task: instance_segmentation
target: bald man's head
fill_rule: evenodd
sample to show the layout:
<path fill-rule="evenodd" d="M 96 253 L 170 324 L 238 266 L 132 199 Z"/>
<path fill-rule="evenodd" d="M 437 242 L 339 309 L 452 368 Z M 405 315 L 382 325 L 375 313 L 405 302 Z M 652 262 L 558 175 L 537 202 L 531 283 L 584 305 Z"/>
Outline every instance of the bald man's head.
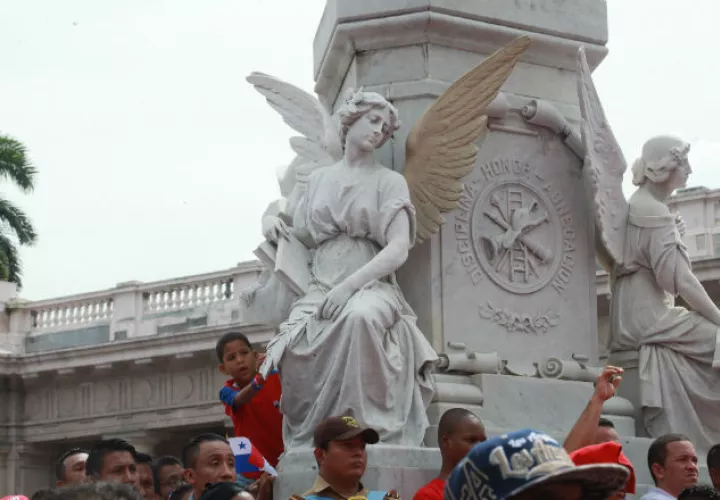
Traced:
<path fill-rule="evenodd" d="M 443 471 L 447 468 L 452 469 L 459 461 L 463 459 L 474 445 L 487 439 L 485 430 L 479 418 L 471 412 L 463 408 L 452 408 L 443 414 L 438 425 L 438 441 L 443 461 Z"/>

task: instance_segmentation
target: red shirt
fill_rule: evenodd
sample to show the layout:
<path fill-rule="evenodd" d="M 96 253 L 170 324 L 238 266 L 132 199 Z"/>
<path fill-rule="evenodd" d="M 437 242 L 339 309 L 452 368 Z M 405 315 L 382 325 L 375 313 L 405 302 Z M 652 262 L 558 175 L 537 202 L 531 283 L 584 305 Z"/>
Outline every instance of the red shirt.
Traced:
<path fill-rule="evenodd" d="M 417 491 L 412 500 L 443 500 L 446 481 L 438 478 L 431 481 Z"/>
<path fill-rule="evenodd" d="M 235 437 L 242 436 L 248 438 L 254 447 L 258 449 L 273 467 L 277 466 L 278 460 L 284 449 L 282 437 L 282 415 L 279 409 L 281 390 L 280 378 L 277 372 L 269 375 L 261 389 L 255 394 L 251 401 L 233 410 L 232 406 L 224 402 L 226 414 L 232 418 Z M 225 386 L 234 390 L 240 390 L 232 379 L 226 382 Z"/>

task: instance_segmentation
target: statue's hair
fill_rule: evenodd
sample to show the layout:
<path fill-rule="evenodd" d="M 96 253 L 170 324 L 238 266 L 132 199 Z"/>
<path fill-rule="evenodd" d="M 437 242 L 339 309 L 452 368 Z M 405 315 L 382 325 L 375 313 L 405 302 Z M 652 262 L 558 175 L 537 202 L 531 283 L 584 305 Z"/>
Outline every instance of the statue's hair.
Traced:
<path fill-rule="evenodd" d="M 349 128 L 360 118 L 373 109 L 387 109 L 389 112 L 389 121 L 386 128 L 383 129 L 384 137 L 377 146 L 378 148 L 384 144 L 400 127 L 399 113 L 393 104 L 380 94 L 373 92 L 364 92 L 362 88 L 356 91 L 351 89 L 346 92 L 346 96 L 337 113 L 337 117 L 339 124 L 341 144 L 345 147 L 346 138 Z"/>
<path fill-rule="evenodd" d="M 632 173 L 632 181 L 634 185 L 641 186 L 648 180 L 653 183 L 663 183 L 667 181 L 674 170 L 687 161 L 687 157 L 690 149 L 690 145 L 676 138 L 667 136 L 662 136 L 651 139 L 645 143 L 641 157 L 634 162 L 631 169 Z"/>

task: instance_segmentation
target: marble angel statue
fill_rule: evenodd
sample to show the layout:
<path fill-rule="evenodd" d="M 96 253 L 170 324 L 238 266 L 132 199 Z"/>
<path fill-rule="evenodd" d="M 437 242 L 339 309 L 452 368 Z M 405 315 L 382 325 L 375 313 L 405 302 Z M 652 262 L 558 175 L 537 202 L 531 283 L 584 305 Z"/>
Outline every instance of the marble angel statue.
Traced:
<path fill-rule="evenodd" d="M 245 298 L 251 308 L 264 295 L 270 305 L 265 310 L 279 309 L 290 303 L 289 308 L 275 316 L 285 316 L 270 344 L 260 374 L 279 368 L 284 393 L 279 406 L 284 416 L 283 434 L 286 450 L 300 446 L 311 446 L 314 426 L 328 416 L 350 414 L 379 431 L 383 443 L 421 445 L 428 424 L 426 410 L 433 394 L 431 370 L 438 356 L 416 324 L 416 318 L 396 282 L 395 273 L 416 241 L 432 236 L 444 221 L 441 213 L 454 209 L 463 189 L 461 179 L 473 170 L 478 150 L 473 143 L 484 133 L 486 124 L 485 108 L 492 102 L 530 41 L 526 36 L 501 49 L 451 86 L 425 113 L 407 138 L 404 174 L 375 163 L 374 154 L 401 127 L 397 109 L 379 93 L 349 90 L 333 116 L 312 95 L 270 76 L 254 72 L 248 79 L 290 126 L 305 136 L 291 139 L 291 146 L 298 155 L 284 175 L 286 200 L 268 211 L 262 223 L 265 237 L 272 243 L 292 233 L 310 248 L 310 281 L 307 291 L 287 300 L 289 292 L 277 278 L 270 275 Z"/>
<path fill-rule="evenodd" d="M 585 166 L 593 190 L 599 259 L 610 274 L 612 295 L 611 310 L 611 352 L 639 351 L 640 402 L 647 431 L 654 437 L 671 432 L 683 432 L 700 448 L 720 441 L 720 351 L 718 344 L 720 325 L 720 311 L 710 298 L 693 272 L 686 248 L 681 239 L 685 224 L 668 208 L 667 201 L 675 189 L 685 187 L 691 168 L 688 160 L 689 144 L 675 137 L 663 136 L 652 138 L 644 144 L 641 157 L 631 166 L 632 182 L 638 187 L 628 201 L 623 195 L 622 182 L 627 165 L 605 116 L 583 50 L 578 55 L 578 90 L 583 121 L 582 138 L 586 153 Z M 693 310 L 674 306 L 675 296 L 680 296 Z"/>

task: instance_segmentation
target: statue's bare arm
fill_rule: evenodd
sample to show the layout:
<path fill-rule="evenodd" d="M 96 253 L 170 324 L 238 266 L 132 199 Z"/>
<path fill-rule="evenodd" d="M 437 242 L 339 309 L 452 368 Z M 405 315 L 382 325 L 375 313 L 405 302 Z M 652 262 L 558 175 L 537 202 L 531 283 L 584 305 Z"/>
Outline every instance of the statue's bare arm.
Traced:
<path fill-rule="evenodd" d="M 390 224 L 387 230 L 387 245 L 371 260 L 330 291 L 321 305 L 318 309 L 318 313 L 321 318 L 335 318 L 347 303 L 352 295 L 367 284 L 374 280 L 383 278 L 395 272 L 407 259 L 411 244 L 410 220 L 406 211 L 402 210 L 396 216 Z"/>
<path fill-rule="evenodd" d="M 411 245 L 410 232 L 410 222 L 407 212 L 401 210 L 390 224 L 387 231 L 387 244 L 373 259 L 347 278 L 348 284 L 353 290 L 357 290 L 374 280 L 383 278 L 391 274 L 404 264 L 407 259 Z"/>
<path fill-rule="evenodd" d="M 720 326 L 720 309 L 717 308 L 707 293 L 699 280 L 692 271 L 689 264 L 683 259 L 678 259 L 677 281 L 676 285 L 678 293 L 691 308 L 716 325 Z"/>

